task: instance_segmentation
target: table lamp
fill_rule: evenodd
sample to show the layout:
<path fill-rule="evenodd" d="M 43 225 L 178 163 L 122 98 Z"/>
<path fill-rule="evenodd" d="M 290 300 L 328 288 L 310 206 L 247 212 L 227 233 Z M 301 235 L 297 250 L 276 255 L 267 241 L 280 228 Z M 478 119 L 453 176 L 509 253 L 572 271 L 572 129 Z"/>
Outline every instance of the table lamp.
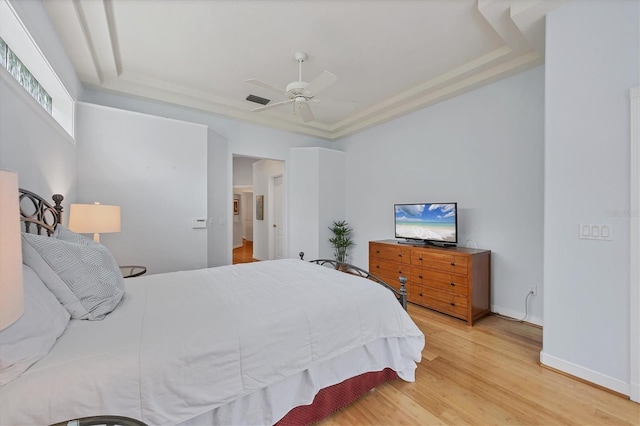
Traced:
<path fill-rule="evenodd" d="M 104 205 L 96 202 L 93 204 L 71 204 L 69 214 L 69 230 L 79 233 L 92 233 L 95 242 L 100 242 L 100 233 L 112 233 L 121 231 L 120 206 Z"/>
<path fill-rule="evenodd" d="M 17 174 L 12 171 L 0 169 L 0 330 L 4 329 L 19 319 L 24 311 L 24 298 L 21 241 L 20 213 L 19 206 L 18 179 Z"/>

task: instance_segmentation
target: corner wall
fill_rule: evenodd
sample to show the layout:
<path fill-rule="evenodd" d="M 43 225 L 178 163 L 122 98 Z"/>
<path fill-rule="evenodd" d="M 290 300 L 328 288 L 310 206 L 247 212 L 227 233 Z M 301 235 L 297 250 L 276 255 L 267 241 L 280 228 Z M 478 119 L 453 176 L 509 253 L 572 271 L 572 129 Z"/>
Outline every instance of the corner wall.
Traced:
<path fill-rule="evenodd" d="M 545 308 L 542 363 L 624 394 L 629 394 L 630 312 L 629 308 L 630 258 L 630 228 L 629 213 L 630 173 L 629 157 L 630 117 L 629 90 L 640 83 L 640 66 L 638 54 L 640 48 L 639 1 L 590 1 L 569 3 L 547 15 L 546 67 L 545 182 L 544 304 Z M 613 241 L 579 240 L 580 224 L 607 224 L 612 226 Z"/>

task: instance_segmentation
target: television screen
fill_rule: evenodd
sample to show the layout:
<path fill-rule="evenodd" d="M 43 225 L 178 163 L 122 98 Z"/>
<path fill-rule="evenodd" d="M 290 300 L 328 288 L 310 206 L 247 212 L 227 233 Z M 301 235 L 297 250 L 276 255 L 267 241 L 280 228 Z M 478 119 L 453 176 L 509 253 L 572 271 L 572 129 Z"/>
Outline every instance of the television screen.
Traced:
<path fill-rule="evenodd" d="M 457 203 L 424 203 L 420 204 L 395 204 L 395 237 L 410 240 L 414 240 L 430 242 L 457 243 Z"/>

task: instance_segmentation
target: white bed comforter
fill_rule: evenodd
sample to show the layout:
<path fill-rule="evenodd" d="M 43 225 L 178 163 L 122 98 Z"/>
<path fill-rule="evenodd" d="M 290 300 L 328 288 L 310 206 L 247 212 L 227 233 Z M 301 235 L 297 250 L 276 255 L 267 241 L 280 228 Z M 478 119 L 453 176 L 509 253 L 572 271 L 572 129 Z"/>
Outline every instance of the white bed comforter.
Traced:
<path fill-rule="evenodd" d="M 152 425 L 177 424 L 342 355 L 354 349 L 383 338 L 401 338 L 402 357 L 419 363 L 424 345 L 424 336 L 388 290 L 370 281 L 298 260 L 287 259 L 266 262 L 146 276 L 128 280 L 126 293 L 120 305 L 102 321 L 72 320 L 50 353 L 13 382 L 0 388 L 0 425 L 48 424 L 73 418 L 101 414 L 123 415 L 140 419 Z M 399 372 L 404 380 L 414 380 L 412 370 Z"/>

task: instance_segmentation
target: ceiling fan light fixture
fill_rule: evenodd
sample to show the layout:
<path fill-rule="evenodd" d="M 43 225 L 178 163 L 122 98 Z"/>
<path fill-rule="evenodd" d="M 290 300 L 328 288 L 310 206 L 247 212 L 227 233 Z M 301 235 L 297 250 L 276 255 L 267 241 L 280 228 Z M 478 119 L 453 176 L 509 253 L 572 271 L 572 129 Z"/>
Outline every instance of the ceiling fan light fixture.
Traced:
<path fill-rule="evenodd" d="M 290 99 L 273 103 L 251 110 L 256 112 L 268 110 L 289 103 L 293 103 L 293 114 L 298 116 L 302 122 L 315 121 L 315 117 L 308 102 L 313 99 L 317 94 L 331 85 L 337 80 L 336 76 L 328 71 L 324 71 L 309 83 L 302 80 L 302 63 L 308 58 L 305 52 L 296 52 L 294 56 L 299 66 L 299 80 L 289 83 L 283 91 L 270 84 L 254 78 L 246 80 L 247 82 L 272 91 L 283 93 Z M 296 109 L 299 109 L 299 114 L 296 114 Z"/>

